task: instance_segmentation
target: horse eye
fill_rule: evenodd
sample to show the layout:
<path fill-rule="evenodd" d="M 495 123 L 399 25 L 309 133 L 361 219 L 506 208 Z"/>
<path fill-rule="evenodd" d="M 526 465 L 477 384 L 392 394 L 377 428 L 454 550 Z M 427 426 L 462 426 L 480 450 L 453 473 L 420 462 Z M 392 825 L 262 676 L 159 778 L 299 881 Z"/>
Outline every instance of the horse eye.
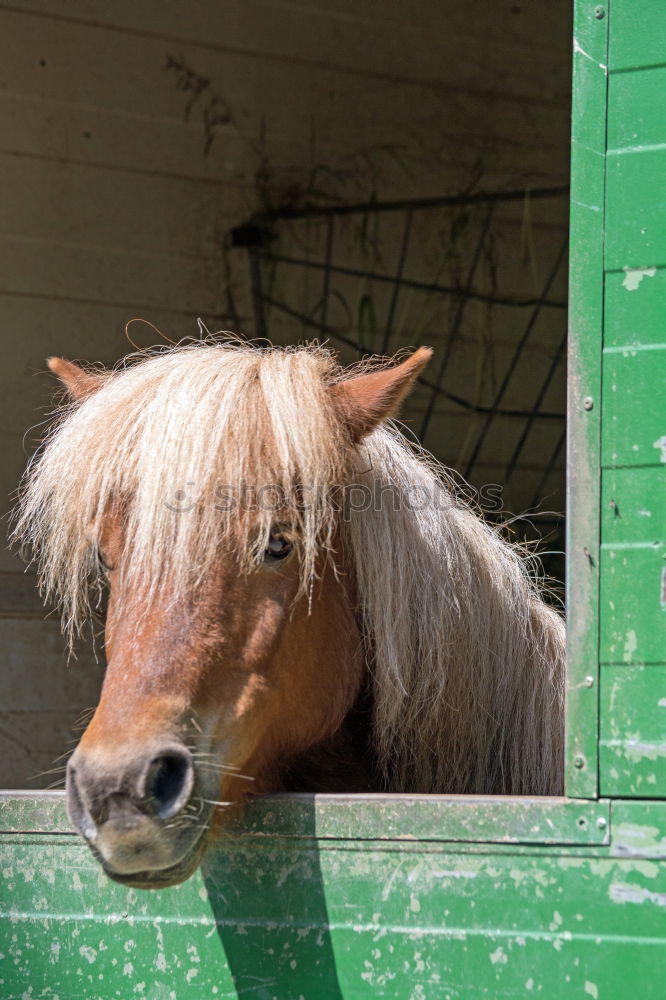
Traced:
<path fill-rule="evenodd" d="M 265 561 L 271 561 L 283 559 L 291 553 L 293 547 L 293 543 L 281 533 L 275 532 L 271 532 L 268 543 L 264 551 L 264 557 Z"/>

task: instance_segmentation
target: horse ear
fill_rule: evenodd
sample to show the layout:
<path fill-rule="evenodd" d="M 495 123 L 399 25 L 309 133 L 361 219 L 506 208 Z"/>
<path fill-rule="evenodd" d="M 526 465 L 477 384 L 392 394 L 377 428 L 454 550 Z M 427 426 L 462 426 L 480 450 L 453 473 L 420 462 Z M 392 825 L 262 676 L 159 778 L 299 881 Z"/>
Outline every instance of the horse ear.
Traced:
<path fill-rule="evenodd" d="M 76 364 L 57 357 L 53 357 L 47 360 L 48 367 L 62 382 L 72 399 L 79 402 L 96 392 L 102 386 L 102 377 L 87 372 Z"/>
<path fill-rule="evenodd" d="M 360 375 L 334 385 L 331 389 L 335 404 L 349 430 L 354 441 L 357 442 L 376 428 L 382 420 L 396 414 L 403 400 L 409 393 L 417 376 L 430 360 L 433 353 L 430 348 L 422 347 L 399 365 L 364 375 Z"/>

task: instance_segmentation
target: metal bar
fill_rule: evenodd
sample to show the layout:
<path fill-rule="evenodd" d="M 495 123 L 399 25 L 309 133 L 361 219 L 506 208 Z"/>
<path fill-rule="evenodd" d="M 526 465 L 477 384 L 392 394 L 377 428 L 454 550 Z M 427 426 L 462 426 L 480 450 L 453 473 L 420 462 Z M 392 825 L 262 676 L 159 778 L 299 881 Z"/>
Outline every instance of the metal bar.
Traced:
<path fill-rule="evenodd" d="M 322 296 L 322 301 L 321 324 L 323 329 L 327 327 L 328 313 L 328 302 L 330 286 L 330 281 L 334 226 L 334 222 L 333 217 L 329 217 L 327 221 L 327 228 L 324 277 Z"/>
<path fill-rule="evenodd" d="M 466 304 L 470 300 L 466 293 L 459 301 L 451 332 L 444 351 L 441 357 L 436 378 L 436 386 L 440 391 L 448 362 L 458 337 Z M 465 293 L 469 292 L 480 259 L 492 216 L 494 204 L 490 203 L 485 215 L 465 284 Z M 438 392 L 433 392 L 430 396 L 422 422 L 419 437 L 423 441 L 433 414 Z"/>
<path fill-rule="evenodd" d="M 280 301 L 264 295 L 263 300 L 265 304 L 277 309 L 306 325 L 350 347 L 359 353 L 363 353 L 363 349 L 360 343 L 329 326 L 325 327 L 320 323 Z M 470 411 L 483 415 L 491 412 L 491 408 L 476 405 L 440 387 L 433 381 L 423 376 L 419 376 L 416 381 L 454 403 Z M 531 411 L 505 409 L 497 409 L 492 411 L 493 415 L 510 418 L 525 419 L 531 415 Z M 537 419 L 554 420 L 560 421 L 564 419 L 564 413 L 545 411 L 537 414 Z"/>
<path fill-rule="evenodd" d="M 538 410 L 549 387 L 555 372 L 561 360 L 567 341 L 566 331 L 553 358 L 535 401 L 530 415 L 527 419 L 522 432 L 507 466 L 504 482 L 508 482 L 512 475 L 528 435 L 534 422 L 535 414 Z"/>
<path fill-rule="evenodd" d="M 532 509 L 536 507 L 540 502 L 542 498 L 542 491 L 556 461 L 566 441 L 566 424 L 562 430 L 545 468 L 544 472 L 535 492 L 531 505 Z"/>
<path fill-rule="evenodd" d="M 396 201 L 374 201 L 345 205 L 316 206 L 308 205 L 298 208 L 286 206 L 267 213 L 258 215 L 252 220 L 255 225 L 285 219 L 299 219 L 392 211 L 415 210 L 450 206 L 471 205 L 498 202 L 508 203 L 522 200 L 528 192 L 528 188 L 501 192 L 476 192 L 472 194 L 464 194 L 414 199 L 404 199 Z M 529 196 L 533 199 L 546 199 L 569 195 L 569 186 L 564 186 L 529 189 Z"/>
<path fill-rule="evenodd" d="M 498 390 L 489 413 L 477 438 L 476 443 L 463 475 L 467 479 L 470 475 L 478 456 L 493 416 L 505 393 L 518 361 L 540 315 L 541 307 L 537 305 L 529 318 L 522 336 L 513 354 L 512 359 Z M 563 259 L 567 248 L 568 236 L 564 241 L 546 280 L 543 291 L 543 296 L 547 294 L 555 278 Z"/>
<path fill-rule="evenodd" d="M 536 307 L 567 309 L 567 301 L 544 298 L 525 298 L 506 296 L 495 296 L 460 287 L 448 286 L 401 277 L 400 285 L 423 292 L 434 292 L 454 297 L 471 299 L 489 304 L 513 307 Z M 395 283 L 396 277 L 375 272 L 339 265 L 327 265 L 326 262 L 308 260 L 264 252 L 263 256 L 272 262 L 290 264 L 303 267 L 324 270 L 328 267 L 331 272 L 352 277 L 358 277 L 380 282 Z"/>
<path fill-rule="evenodd" d="M 260 257 L 257 248 L 251 246 L 248 251 L 249 257 L 251 287 L 253 306 L 255 321 L 255 336 L 266 339 L 267 335 L 267 331 L 264 307 L 265 299 L 262 293 L 262 285 Z"/>
<path fill-rule="evenodd" d="M 394 280 L 393 291 L 383 337 L 381 353 L 386 355 L 390 339 L 401 286 L 403 273 L 411 231 L 413 216 L 413 210 L 409 209 L 406 214 L 405 224 L 399 258 L 398 266 Z"/>

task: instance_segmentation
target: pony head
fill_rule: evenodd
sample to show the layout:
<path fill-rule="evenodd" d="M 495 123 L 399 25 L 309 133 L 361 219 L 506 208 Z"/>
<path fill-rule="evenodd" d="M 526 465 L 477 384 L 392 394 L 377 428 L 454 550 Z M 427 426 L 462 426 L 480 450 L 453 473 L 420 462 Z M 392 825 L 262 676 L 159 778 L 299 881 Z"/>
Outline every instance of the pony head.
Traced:
<path fill-rule="evenodd" d="M 140 359 L 115 371 L 88 371 L 58 358 L 48 362 L 70 398 L 26 475 L 14 535 L 34 548 L 45 593 L 61 603 L 66 631 L 73 637 L 90 616 L 97 595 L 108 592 L 105 626 L 106 672 L 98 707 L 67 767 L 67 801 L 71 819 L 111 878 L 137 887 L 162 887 L 185 879 L 199 862 L 213 829 L 247 793 L 280 789 L 281 776 L 293 761 L 337 732 L 358 698 L 366 667 L 363 633 L 357 610 L 356 579 L 343 524 L 349 486 L 366 461 L 362 444 L 397 409 L 432 353 L 422 347 L 401 363 L 343 372 L 324 348 L 259 349 L 238 342 L 183 347 Z"/>

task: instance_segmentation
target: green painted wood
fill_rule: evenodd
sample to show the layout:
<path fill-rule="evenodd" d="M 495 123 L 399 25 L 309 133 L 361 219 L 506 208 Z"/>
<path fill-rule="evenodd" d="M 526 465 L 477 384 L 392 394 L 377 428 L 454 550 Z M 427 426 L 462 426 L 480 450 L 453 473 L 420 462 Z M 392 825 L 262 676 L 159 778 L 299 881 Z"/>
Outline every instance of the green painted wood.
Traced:
<path fill-rule="evenodd" d="M 666 542 L 666 469 L 650 467 L 603 470 L 602 479 L 602 498 L 601 505 L 603 542 L 607 545 L 622 545 L 628 543 L 643 543 Z"/>
<path fill-rule="evenodd" d="M 664 304 L 666 300 L 666 268 L 656 268 L 654 274 L 650 268 L 647 272 L 618 272 L 608 273 L 605 278 L 605 309 L 604 344 L 608 347 L 631 347 L 664 343 Z"/>
<path fill-rule="evenodd" d="M 666 660 L 666 544 L 659 540 L 649 544 L 629 543 L 623 546 L 603 546 L 601 554 L 600 647 L 600 659 L 602 663 L 660 664 Z"/>
<path fill-rule="evenodd" d="M 519 853 L 509 845 L 477 845 L 477 853 L 439 843 L 308 838 L 276 834 L 271 837 L 226 835 L 201 871 L 180 888 L 142 893 L 109 883 L 86 848 L 74 837 L 33 832 L 0 834 L 0 862 L 5 890 L 0 933 L 0 995 L 6 1000 L 26 996 L 62 1000 L 106 1000 L 138 997 L 152 1000 L 229 997 L 287 1000 L 362 1000 L 366 997 L 467 1000 L 478 998 L 573 997 L 626 1000 L 628 981 L 638 997 L 662 998 L 666 959 L 666 864 L 631 852 L 633 840 L 626 814 L 621 820 L 621 836 L 606 846 L 523 847 Z M 297 814 L 294 834 L 303 821 Z"/>
<path fill-rule="evenodd" d="M 609 81 L 608 140 L 608 155 L 632 155 L 643 151 L 647 148 L 666 144 L 666 65 L 633 73 L 623 73 L 611 74 Z"/>
<path fill-rule="evenodd" d="M 567 516 L 568 672 L 566 728 L 566 789 L 569 796 L 592 797 L 597 795 L 598 719 L 598 644 L 597 619 L 598 615 L 599 479 L 601 374 L 600 363 L 603 311 L 603 269 L 607 78 L 606 74 L 608 18 L 596 18 L 595 4 L 578 0 L 575 6 L 574 29 L 570 244 Z M 591 409 L 585 408 L 587 399 L 594 401 Z"/>
<path fill-rule="evenodd" d="M 608 157 L 607 166 L 606 264 L 608 270 L 647 268 L 666 265 L 666 187 L 663 183 L 666 169 L 666 148 L 657 148 L 630 155 Z"/>
<path fill-rule="evenodd" d="M 666 27 L 663 0 L 643 0 L 638 4 L 631 0 L 612 0 L 610 11 L 610 40 L 609 63 L 611 71 L 623 70 L 666 63 Z"/>
<path fill-rule="evenodd" d="M 661 860 L 666 860 L 666 802 L 616 800 L 611 804 L 613 829 L 612 848 L 611 853 L 615 856 L 620 856 Z"/>
<path fill-rule="evenodd" d="M 525 798 L 509 797 L 397 795 L 330 795 L 291 794 L 266 796 L 250 801 L 236 827 L 242 837 L 280 837 L 359 840 L 408 840 L 474 843 L 604 845 L 607 841 L 608 808 L 604 804 L 557 798 Z M 0 833 L 62 834 L 76 836 L 69 822 L 63 792 L 6 792 L 0 798 Z"/>
<path fill-rule="evenodd" d="M 664 332 L 664 303 L 666 299 L 666 189 L 663 182 L 666 163 L 666 8 L 657 0 L 638 5 L 622 0 L 613 0 L 609 20 L 609 68 L 605 256 L 605 296 L 602 417 L 602 532 L 600 604 L 600 659 L 603 665 L 600 692 L 600 790 L 611 796 L 666 798 L 666 421 L 666 336 Z"/>
<path fill-rule="evenodd" d="M 603 795 L 649 798 L 666 798 L 666 666 L 642 667 L 640 666 L 603 666 L 601 678 L 601 713 L 600 758 L 601 790 Z"/>
<path fill-rule="evenodd" d="M 0 834 L 19 833 L 33 833 L 51 836 L 58 834 L 76 836 L 67 814 L 64 793 L 60 791 L 45 790 L 32 792 L 16 791 L 7 791 L 0 793 Z"/>
<path fill-rule="evenodd" d="M 666 663 L 666 468 L 641 467 L 604 470 L 602 481 L 602 532 L 600 610 L 600 658 L 602 663 Z"/>
<path fill-rule="evenodd" d="M 554 798 L 550 799 L 424 796 L 363 796 L 306 795 L 300 796 L 268 797 L 255 801 L 242 823 L 244 833 L 272 836 L 276 834 L 305 837 L 316 835 L 317 839 L 402 840 L 511 844 L 603 844 L 606 838 L 605 811 L 598 803 Z"/>
<path fill-rule="evenodd" d="M 650 465 L 666 470 L 666 343 L 644 347 L 608 348 L 604 353 L 602 460 L 604 466 L 627 466 Z"/>

